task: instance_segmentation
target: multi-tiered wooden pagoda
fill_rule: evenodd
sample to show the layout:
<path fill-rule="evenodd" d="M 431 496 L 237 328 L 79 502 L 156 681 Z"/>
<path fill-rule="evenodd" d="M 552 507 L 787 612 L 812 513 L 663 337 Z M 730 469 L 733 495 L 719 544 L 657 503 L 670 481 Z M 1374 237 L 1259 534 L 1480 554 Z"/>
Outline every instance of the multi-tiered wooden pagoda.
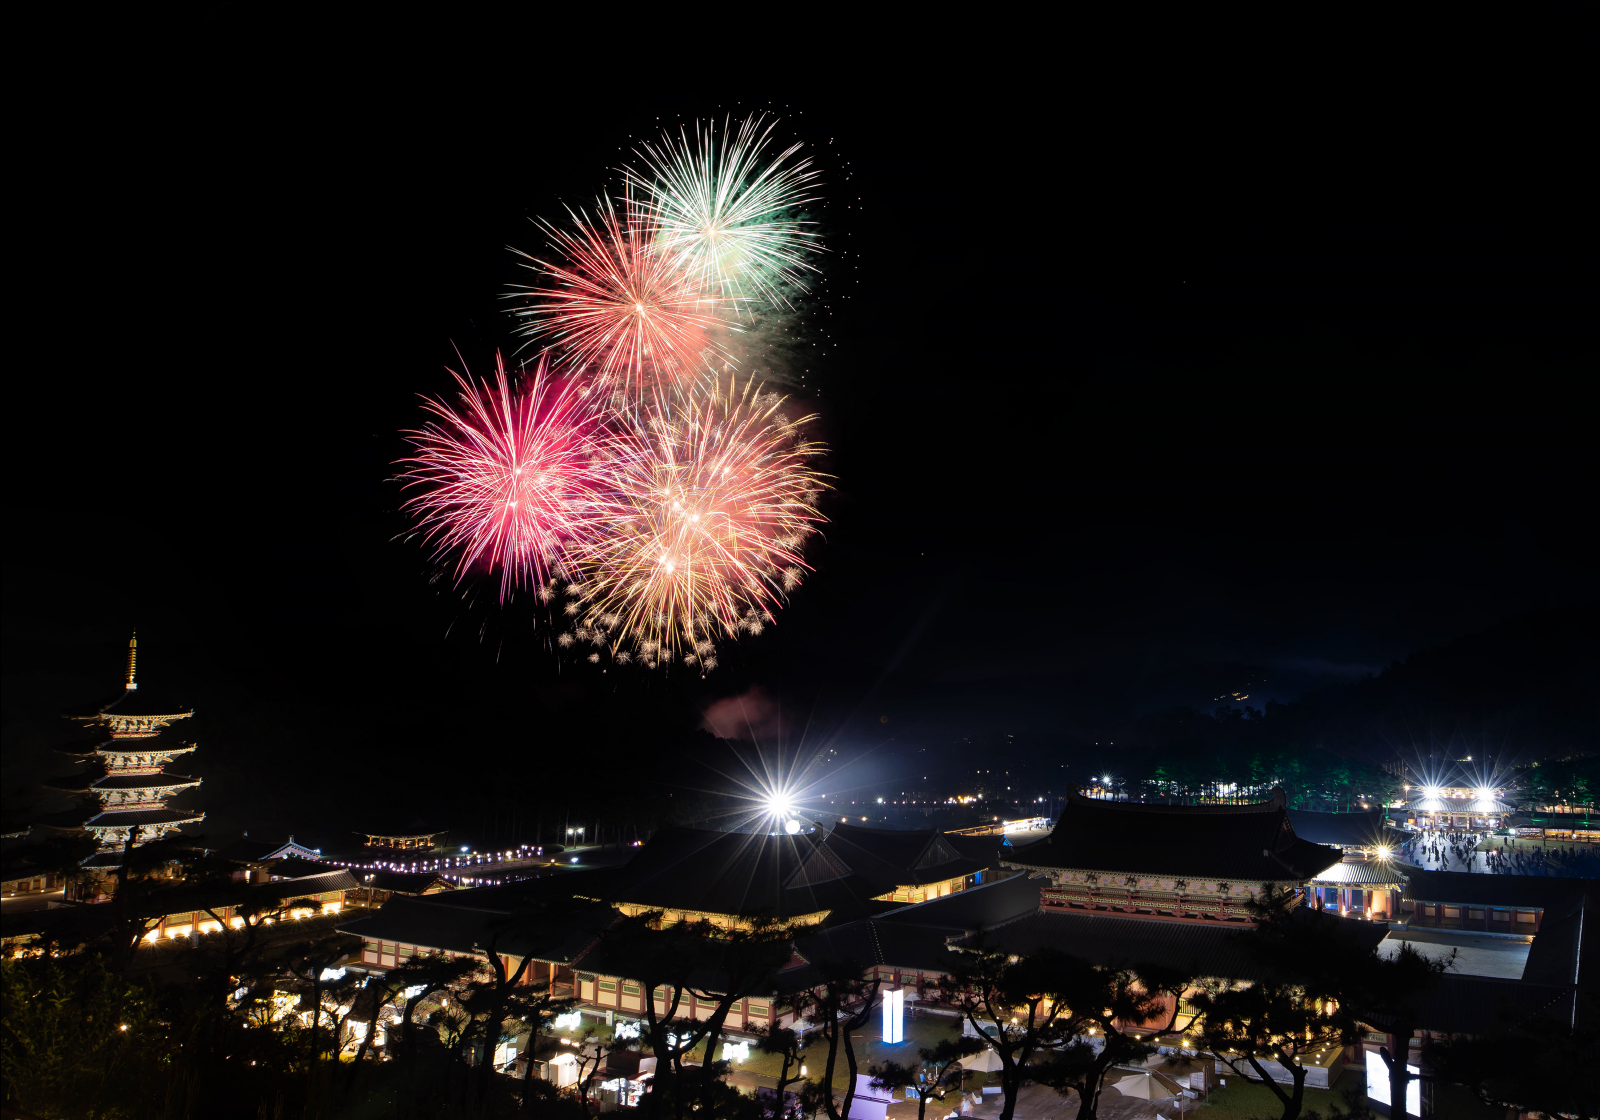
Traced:
<path fill-rule="evenodd" d="M 130 639 L 124 689 L 118 696 L 87 713 L 67 715 L 68 719 L 86 726 L 89 733 L 85 740 L 57 749 L 78 761 L 79 771 L 47 782 L 46 787 L 79 795 L 81 806 L 37 823 L 60 831 L 87 832 L 97 840 L 100 848 L 83 866 L 108 870 L 118 866 L 127 847 L 151 841 L 186 824 L 203 820 L 204 813 L 171 807 L 170 800 L 182 791 L 198 786 L 201 779 L 164 772 L 171 759 L 195 750 L 195 745 L 170 736 L 169 725 L 192 716 L 193 710 L 140 690 L 136 678 L 136 636 Z"/>

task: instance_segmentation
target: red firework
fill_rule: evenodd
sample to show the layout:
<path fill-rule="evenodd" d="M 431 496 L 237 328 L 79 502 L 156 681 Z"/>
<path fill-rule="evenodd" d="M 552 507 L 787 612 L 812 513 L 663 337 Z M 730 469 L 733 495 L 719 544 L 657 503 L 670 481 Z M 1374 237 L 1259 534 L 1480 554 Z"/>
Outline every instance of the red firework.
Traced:
<path fill-rule="evenodd" d="M 654 235 L 628 202 L 623 204 L 628 216 L 620 218 L 609 199 L 602 199 L 596 217 L 574 214 L 572 230 L 544 226 L 567 263 L 551 263 L 521 253 L 553 283 L 519 288 L 531 302 L 515 313 L 525 321 L 520 333 L 553 340 L 572 365 L 618 383 L 634 396 L 642 396 L 648 384 L 682 384 L 721 364 L 722 354 L 714 335 L 731 327 L 725 316 L 726 300 L 701 287 L 692 273 L 676 266 L 656 248 Z"/>
<path fill-rule="evenodd" d="M 474 569 L 499 570 L 502 600 L 514 587 L 545 588 L 551 573 L 566 574 L 566 548 L 595 534 L 607 508 L 593 464 L 602 451 L 601 416 L 575 382 L 553 380 L 544 361 L 519 386 L 510 383 L 502 356 L 497 353 L 497 384 L 478 383 L 451 371 L 460 387 L 460 407 L 425 397 L 425 408 L 434 415 L 420 429 L 405 433 L 416 450 L 403 477 L 407 486 L 424 488 L 404 504 L 438 559 L 453 553 L 457 583 Z"/>

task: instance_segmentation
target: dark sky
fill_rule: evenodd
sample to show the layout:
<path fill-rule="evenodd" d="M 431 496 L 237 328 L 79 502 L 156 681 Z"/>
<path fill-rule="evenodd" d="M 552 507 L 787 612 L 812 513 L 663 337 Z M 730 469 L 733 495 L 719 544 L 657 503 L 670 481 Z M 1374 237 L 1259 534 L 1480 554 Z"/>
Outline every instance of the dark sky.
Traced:
<path fill-rule="evenodd" d="M 1134 712 L 1240 690 L 1284 700 L 1522 612 L 1592 598 L 1593 221 L 1572 86 L 1556 66 L 1537 81 L 1463 70 L 1445 82 L 1287 91 L 1234 82 L 1085 98 L 922 74 L 885 86 L 518 101 L 512 80 L 489 88 L 374 72 L 295 83 L 144 81 L 60 103 L 27 130 L 30 174 L 8 411 L 4 658 L 8 766 L 40 746 L 44 715 L 114 685 L 126 631 L 137 625 L 146 680 L 201 707 L 216 810 L 230 826 L 270 812 L 289 820 L 310 786 L 384 789 L 398 771 L 449 773 L 453 764 L 531 789 L 543 767 L 576 773 L 593 743 L 624 765 L 683 734 L 713 700 L 760 688 L 783 712 L 784 736 L 865 745 L 1019 733 L 1067 751 Z M 529 219 L 593 197 L 630 142 L 666 122 L 768 101 L 818 151 L 827 186 L 826 334 L 811 399 L 836 481 L 814 575 L 770 633 L 742 643 L 707 681 L 555 664 L 522 613 L 461 606 L 401 532 L 394 467 L 419 394 L 444 392 L 457 351 L 476 372 L 515 344 L 500 295 L 518 272 L 505 246 L 539 247 Z"/>

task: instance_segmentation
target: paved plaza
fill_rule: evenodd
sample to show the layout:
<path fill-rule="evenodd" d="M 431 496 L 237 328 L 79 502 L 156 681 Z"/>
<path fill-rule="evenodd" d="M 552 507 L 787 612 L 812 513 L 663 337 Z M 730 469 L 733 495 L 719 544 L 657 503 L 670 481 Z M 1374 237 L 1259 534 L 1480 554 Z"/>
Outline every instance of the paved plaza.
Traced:
<path fill-rule="evenodd" d="M 1521 979 L 1532 944 L 1532 937 L 1515 937 L 1466 932 L 1420 930 L 1392 931 L 1378 947 L 1379 954 L 1387 958 L 1397 954 L 1401 942 L 1409 943 L 1420 954 L 1431 959 L 1444 959 L 1456 953 L 1451 971 L 1459 974 L 1517 980 Z"/>
<path fill-rule="evenodd" d="M 1421 837 L 1402 846 L 1397 854 L 1404 861 L 1429 870 L 1478 873 L 1516 874 L 1590 878 L 1600 878 L 1600 846 L 1583 842 L 1529 839 L 1467 833 L 1459 839 L 1449 839 L 1447 833 L 1424 833 Z"/>

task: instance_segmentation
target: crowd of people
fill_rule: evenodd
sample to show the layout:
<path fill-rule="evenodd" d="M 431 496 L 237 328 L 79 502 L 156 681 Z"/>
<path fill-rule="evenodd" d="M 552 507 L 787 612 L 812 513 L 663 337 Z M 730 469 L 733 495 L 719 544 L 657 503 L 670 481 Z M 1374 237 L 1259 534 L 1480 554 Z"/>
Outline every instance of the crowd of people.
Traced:
<path fill-rule="evenodd" d="M 1481 870 L 1490 873 L 1593 877 L 1600 871 L 1600 857 L 1590 843 L 1560 845 L 1541 840 L 1519 840 L 1515 837 L 1498 838 L 1498 843 L 1492 846 L 1484 843 L 1486 834 L 1444 829 L 1422 831 L 1401 847 L 1401 857 L 1413 862 L 1435 865 L 1442 870 L 1474 871 Z M 1475 866 L 1475 856 L 1481 853 L 1484 858 L 1481 866 Z"/>

